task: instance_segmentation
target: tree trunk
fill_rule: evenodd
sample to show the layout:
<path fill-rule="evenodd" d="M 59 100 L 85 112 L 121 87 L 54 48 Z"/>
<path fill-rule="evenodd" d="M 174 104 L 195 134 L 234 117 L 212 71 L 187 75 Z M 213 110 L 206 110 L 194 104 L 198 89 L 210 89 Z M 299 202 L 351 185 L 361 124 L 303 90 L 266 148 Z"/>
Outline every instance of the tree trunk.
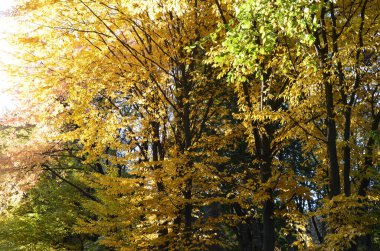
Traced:
<path fill-rule="evenodd" d="M 269 199 L 264 202 L 263 215 L 263 251 L 273 251 L 275 246 L 275 232 L 273 214 L 274 216 L 274 204 L 272 199 Z"/>
<path fill-rule="evenodd" d="M 275 237 L 274 214 L 274 204 L 272 196 L 272 192 L 273 192 L 271 188 L 266 190 L 266 194 L 270 197 L 263 203 L 263 251 L 273 251 L 275 247 Z M 272 157 L 270 145 L 270 140 L 267 135 L 262 135 L 262 137 L 258 137 L 260 145 L 259 152 L 260 150 L 260 158 L 261 165 L 260 169 L 261 175 L 261 179 L 262 183 L 267 183 L 272 176 L 271 167 L 272 161 Z"/>
<path fill-rule="evenodd" d="M 317 33 L 315 38 L 315 47 L 317 51 L 320 60 L 319 67 L 322 72 L 323 83 L 325 94 L 326 123 L 327 129 L 327 145 L 329 164 L 329 198 L 331 199 L 335 196 L 339 195 L 341 191 L 340 184 L 339 165 L 338 161 L 336 140 L 337 136 L 337 132 L 335 118 L 333 88 L 331 81 L 331 63 L 329 58 L 328 60 L 329 46 L 329 42 L 326 28 L 327 26 L 325 18 L 326 14 L 326 7 L 324 4 L 321 9 L 320 15 L 320 19 L 321 25 L 320 31 L 321 39 Z M 332 21 L 336 20 L 335 19 L 334 14 L 330 12 Z M 335 46 L 336 44 L 332 45 Z"/>
<path fill-rule="evenodd" d="M 326 104 L 327 118 L 326 122 L 327 126 L 327 144 L 329 161 L 330 171 L 330 177 L 329 181 L 330 189 L 330 193 L 329 195 L 330 199 L 340 194 L 341 193 L 340 182 L 339 167 L 337 153 L 337 148 L 336 141 L 337 135 L 335 119 L 334 112 L 333 94 L 332 85 L 326 80 L 325 85 L 324 83 L 325 91 Z"/>

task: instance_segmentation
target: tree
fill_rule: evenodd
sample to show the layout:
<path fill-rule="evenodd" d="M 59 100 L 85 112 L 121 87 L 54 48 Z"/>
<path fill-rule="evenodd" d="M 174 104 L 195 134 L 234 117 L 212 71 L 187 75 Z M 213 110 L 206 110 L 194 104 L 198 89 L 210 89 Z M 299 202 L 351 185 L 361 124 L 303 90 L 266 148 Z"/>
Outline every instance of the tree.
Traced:
<path fill-rule="evenodd" d="M 297 58 L 294 54 L 310 44 L 312 40 L 310 36 L 303 33 L 306 29 L 304 19 L 308 19 L 311 13 L 302 11 L 306 3 L 301 1 L 296 7 L 285 1 L 274 4 L 270 1 L 249 1 L 245 3 L 237 3 L 236 25 L 228 31 L 224 42 L 216 45 L 218 49 L 213 60 L 215 66 L 221 67 L 228 77 L 228 81 L 233 85 L 238 98 L 240 111 L 239 117 L 246 129 L 247 142 L 249 142 L 255 161 L 255 169 L 259 170 L 263 213 L 263 250 L 274 250 L 275 240 L 274 212 L 275 208 L 274 201 L 274 192 L 280 182 L 281 170 L 285 167 L 278 155 L 291 139 L 298 139 L 293 137 L 295 124 L 293 120 L 299 116 L 296 102 L 292 102 L 293 96 L 301 95 L 299 87 L 293 84 L 296 80 L 299 69 L 295 68 L 295 64 L 307 64 L 308 56 L 302 56 Z M 302 191 L 294 191 L 293 195 L 289 193 L 282 198 L 286 200 Z M 286 187 L 279 190 L 287 191 Z M 300 44 L 293 44 L 295 40 Z"/>
<path fill-rule="evenodd" d="M 185 250 L 273 250 L 278 247 L 308 249 L 315 248 L 342 250 L 362 245 L 364 236 L 371 236 L 378 219 L 375 201 L 378 197 L 377 160 L 379 112 L 377 42 L 377 1 L 330 2 L 288 1 L 143 1 L 64 1 L 25 1 L 18 9 L 18 18 L 29 23 L 16 39 L 26 53 L 19 53 L 26 65 L 13 70 L 24 77 L 22 87 L 27 88 L 38 124 L 48 128 L 37 159 L 30 159 L 27 165 L 37 165 L 80 193 L 84 207 L 92 217 L 75 222 L 76 234 L 95 236 L 100 244 L 114 249 Z M 310 227 L 316 234 L 315 238 L 309 233 Z"/>
<path fill-rule="evenodd" d="M 36 33 L 36 37 L 20 40 L 35 50 L 39 44 L 44 47 L 42 56 L 31 54 L 30 61 L 43 64 L 32 75 L 44 79 L 43 83 L 36 83 L 35 90 L 40 98 L 48 98 L 47 102 L 52 103 L 58 118 L 51 118 L 57 129 L 64 130 L 60 138 L 78 145 L 78 154 L 86 164 L 101 166 L 103 175 L 100 179 L 100 187 L 92 182 L 98 192 L 105 191 L 97 197 L 108 202 L 115 195 L 123 201 L 128 195 L 136 198 L 128 207 L 137 210 L 132 215 L 131 227 L 143 230 L 130 232 L 131 236 L 120 243 L 116 242 L 113 235 L 103 241 L 109 245 L 144 246 L 153 246 L 142 239 L 148 236 L 157 236 L 156 247 L 184 245 L 195 248 L 213 245 L 213 226 L 203 228 L 201 220 L 197 220 L 203 213 L 201 208 L 214 202 L 218 187 L 203 187 L 206 183 L 218 181 L 216 165 L 225 160 L 213 151 L 222 149 L 234 135 L 220 139 L 228 129 L 228 124 L 218 129 L 212 126 L 229 114 L 224 100 L 228 92 L 218 89 L 214 71 L 202 62 L 206 49 L 195 44 L 212 31 L 215 26 L 214 2 L 168 3 L 158 5 L 154 11 L 147 5 L 134 6 L 132 2 L 127 4 L 119 1 L 107 3 L 86 2 L 58 3 L 54 1 L 35 6 L 35 16 L 39 21 L 47 11 L 54 11 L 58 23 L 51 22 L 52 16 L 48 15 L 48 25 L 62 31 L 49 37 Z M 116 209 L 123 204 L 108 209 L 109 203 L 103 208 L 98 204 L 99 214 L 105 218 L 119 214 Z M 105 228 L 100 217 L 92 229 Z M 61 51 L 50 48 L 57 40 L 61 46 Z M 116 177 L 112 173 L 115 168 L 119 170 Z M 70 9 L 76 9 L 77 13 L 65 12 Z M 126 189 L 120 191 L 118 182 Z M 152 186 L 156 186 L 156 192 L 152 192 Z M 167 243 L 169 233 L 171 243 Z M 26 10 L 30 11 L 30 6 L 26 6 Z M 202 19 L 211 21 L 206 23 Z"/>
<path fill-rule="evenodd" d="M 343 215 L 360 214 L 359 205 L 354 206 L 357 201 L 360 205 L 363 201 L 354 196 L 347 199 L 347 204 L 352 203 L 354 210 L 344 213 L 339 205 L 342 201 L 334 197 L 341 195 L 340 158 L 344 164 L 343 169 L 344 188 L 346 196 L 351 196 L 351 181 L 350 174 L 352 167 L 351 149 L 356 147 L 349 143 L 355 134 L 357 144 L 361 141 L 363 124 L 355 128 L 351 128 L 352 121 L 366 119 L 366 126 L 372 125 L 370 131 L 378 130 L 377 113 L 376 109 L 371 108 L 373 123 L 368 123 L 368 117 L 364 116 L 355 117 L 356 104 L 367 105 L 364 98 L 358 93 L 360 88 L 377 91 L 377 81 L 367 84 L 364 75 L 370 75 L 378 70 L 367 70 L 378 65 L 370 59 L 370 53 L 364 43 L 372 43 L 378 38 L 371 33 L 372 27 L 365 28 L 367 17 L 371 24 L 377 20 L 377 15 L 371 12 L 377 8 L 370 8 L 367 1 L 360 1 L 351 3 L 326 1 L 310 5 L 301 1 L 296 4 L 283 1 L 274 3 L 269 1 L 237 3 L 237 21 L 232 28 L 227 27 L 225 42 L 216 44 L 217 51 L 212 62 L 223 69 L 229 77 L 229 81 L 236 86 L 235 91 L 240 99 L 240 105 L 248 130 L 247 135 L 255 140 L 251 143 L 257 151 L 256 158 L 267 164 L 269 168 L 260 167 L 263 173 L 268 173 L 262 181 L 266 182 L 271 175 L 269 170 L 274 166 L 271 162 L 272 153 L 262 148 L 264 143 L 271 147 L 271 139 L 283 144 L 278 149 L 283 149 L 284 143 L 274 138 L 276 134 L 282 139 L 290 136 L 304 142 L 304 149 L 318 154 L 317 162 L 322 162 L 322 167 L 328 175 L 328 191 L 331 202 L 326 202 L 328 209 L 320 213 L 326 214 L 330 231 L 325 245 L 330 248 L 339 245 L 344 237 L 347 241 L 348 228 L 356 229 L 355 234 L 349 235 L 351 240 L 355 241 L 355 236 L 361 235 L 365 232 L 355 220 L 364 220 L 363 216 L 347 222 L 344 228 L 340 226 Z M 273 250 L 273 240 L 274 232 L 273 221 L 265 220 L 265 212 L 263 216 L 264 228 L 267 224 L 268 233 L 264 229 L 264 235 L 269 235 L 263 250 Z M 356 148 L 359 152 L 372 155 L 372 147 L 366 149 L 362 147 Z M 359 158 L 355 168 L 363 170 L 363 159 Z M 355 38 L 351 44 L 344 41 L 355 31 Z M 280 135 L 282 127 L 291 134 Z M 373 158 L 370 162 L 367 156 L 367 162 L 371 166 L 376 165 Z M 268 130 L 268 125 L 275 127 L 274 133 Z M 372 91 L 371 103 L 377 99 Z M 268 215 L 272 215 L 274 210 L 268 209 Z M 286 129 L 289 125 L 298 131 Z M 351 244 L 345 241 L 346 248 Z M 251 107 L 257 107 L 254 113 Z M 374 74 L 370 79 L 377 79 Z M 369 185 L 367 177 L 365 186 Z M 256 89 L 253 93 L 249 88 Z M 279 88 L 275 86 L 282 83 Z M 315 47 L 314 52 L 311 45 Z M 341 118 L 339 112 L 343 114 Z"/>

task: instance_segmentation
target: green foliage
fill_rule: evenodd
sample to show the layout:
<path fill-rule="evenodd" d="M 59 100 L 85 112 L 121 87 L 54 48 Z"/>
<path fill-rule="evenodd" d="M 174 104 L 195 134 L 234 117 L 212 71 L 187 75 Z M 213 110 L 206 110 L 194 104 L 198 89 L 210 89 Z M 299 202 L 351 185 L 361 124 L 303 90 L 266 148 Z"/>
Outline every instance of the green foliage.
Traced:
<path fill-rule="evenodd" d="M 81 205 L 83 199 L 75 189 L 67 184 L 58 181 L 49 175 L 44 175 L 35 187 L 26 193 L 20 205 L 12 209 L 6 214 L 1 216 L 0 233 L 1 238 L 0 247 L 1 250 L 77 250 L 82 249 L 86 244 L 91 242 L 86 236 L 74 233 L 74 227 L 78 219 L 88 217 L 86 212 Z"/>

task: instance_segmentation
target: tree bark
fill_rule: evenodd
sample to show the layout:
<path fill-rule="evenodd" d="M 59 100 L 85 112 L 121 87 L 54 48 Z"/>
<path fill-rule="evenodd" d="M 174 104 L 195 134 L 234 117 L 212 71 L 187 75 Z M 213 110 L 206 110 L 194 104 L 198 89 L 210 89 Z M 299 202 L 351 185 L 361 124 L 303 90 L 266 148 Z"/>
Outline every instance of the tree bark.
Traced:
<path fill-rule="evenodd" d="M 321 34 L 321 40 L 319 36 L 320 35 L 316 35 L 315 45 L 320 61 L 319 67 L 322 72 L 323 84 L 325 95 L 326 122 L 327 130 L 327 145 L 329 164 L 329 198 L 331 199 L 341 193 L 340 183 L 339 166 L 337 152 L 337 146 L 336 142 L 337 136 L 337 132 L 335 120 L 334 101 L 333 90 L 333 86 L 330 79 L 331 75 L 331 61 L 328 57 L 329 47 L 329 43 L 327 35 L 327 27 L 325 19 L 326 11 L 326 7 L 324 4 L 321 9 L 320 18 L 321 26 L 320 30 Z M 334 20 L 335 17 L 330 13 L 332 15 L 331 19 Z"/>
<path fill-rule="evenodd" d="M 264 201 L 263 206 L 263 251 L 273 251 L 275 247 L 275 237 L 274 214 L 274 204 L 272 196 L 272 192 L 273 192 L 271 188 L 266 190 L 266 194 L 270 197 Z M 267 183 L 272 176 L 271 167 L 272 161 L 272 157 L 270 145 L 270 139 L 266 135 L 262 135 L 262 137 L 258 136 L 258 142 L 260 143 L 259 152 L 257 151 L 258 156 L 260 156 L 259 161 L 260 159 L 261 165 L 260 169 L 261 175 L 261 179 L 262 183 Z M 256 135 L 259 134 L 257 131 Z"/>
<path fill-rule="evenodd" d="M 273 251 L 275 247 L 275 232 L 273 214 L 274 216 L 274 204 L 272 199 L 269 199 L 264 202 L 263 217 L 263 251 Z"/>

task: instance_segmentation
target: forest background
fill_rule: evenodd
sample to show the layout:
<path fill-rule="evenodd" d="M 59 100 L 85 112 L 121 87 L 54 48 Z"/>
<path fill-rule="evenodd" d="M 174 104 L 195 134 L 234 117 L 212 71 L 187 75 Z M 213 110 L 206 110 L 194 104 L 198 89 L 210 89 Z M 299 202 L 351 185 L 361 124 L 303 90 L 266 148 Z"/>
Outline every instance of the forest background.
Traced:
<path fill-rule="evenodd" d="M 17 61 L 7 66 L 7 71 L 17 85 L 13 89 L 19 103 L 18 108 L 1 119 L 1 165 L 0 250 L 336 250 L 376 250 L 380 248 L 379 224 L 379 139 L 380 105 L 379 84 L 380 0 L 185 0 L 109 0 L 23 0 L 7 15 L 21 24 L 9 39 L 17 49 Z"/>

